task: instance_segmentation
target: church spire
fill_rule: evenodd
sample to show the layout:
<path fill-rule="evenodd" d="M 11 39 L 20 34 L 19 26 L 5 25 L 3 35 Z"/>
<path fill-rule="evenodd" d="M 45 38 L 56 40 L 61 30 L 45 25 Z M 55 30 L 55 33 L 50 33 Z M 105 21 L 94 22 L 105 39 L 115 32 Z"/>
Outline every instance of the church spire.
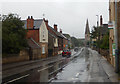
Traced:
<path fill-rule="evenodd" d="M 90 34 L 89 26 L 88 19 L 87 20 L 86 25 L 85 34 Z"/>

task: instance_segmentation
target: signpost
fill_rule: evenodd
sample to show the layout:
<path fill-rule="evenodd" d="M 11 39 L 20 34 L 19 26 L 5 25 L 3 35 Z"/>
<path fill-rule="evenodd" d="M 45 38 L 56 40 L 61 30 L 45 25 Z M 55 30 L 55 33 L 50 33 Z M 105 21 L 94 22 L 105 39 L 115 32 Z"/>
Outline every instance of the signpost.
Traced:
<path fill-rule="evenodd" d="M 115 27 L 115 22 L 113 21 L 109 21 L 108 24 L 108 29 L 114 29 Z"/>
<path fill-rule="evenodd" d="M 114 42 L 112 45 L 112 55 L 115 56 L 115 47 L 116 49 L 115 45 L 116 46 Z"/>

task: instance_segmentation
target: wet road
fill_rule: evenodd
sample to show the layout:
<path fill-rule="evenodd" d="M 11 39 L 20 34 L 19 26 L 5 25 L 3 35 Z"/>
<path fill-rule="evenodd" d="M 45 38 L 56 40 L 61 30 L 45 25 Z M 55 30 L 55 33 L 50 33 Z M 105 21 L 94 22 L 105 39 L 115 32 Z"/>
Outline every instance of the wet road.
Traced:
<path fill-rule="evenodd" d="M 101 63 L 101 56 L 99 55 L 98 54 L 96 51 L 86 48 L 84 48 L 80 54 L 79 54 L 77 58 L 74 59 L 70 62 L 69 62 L 67 66 L 63 68 L 63 70 L 57 74 L 56 79 L 55 79 L 51 82 L 110 82 L 109 78 L 108 77 L 108 76 L 103 68 L 102 64 Z"/>

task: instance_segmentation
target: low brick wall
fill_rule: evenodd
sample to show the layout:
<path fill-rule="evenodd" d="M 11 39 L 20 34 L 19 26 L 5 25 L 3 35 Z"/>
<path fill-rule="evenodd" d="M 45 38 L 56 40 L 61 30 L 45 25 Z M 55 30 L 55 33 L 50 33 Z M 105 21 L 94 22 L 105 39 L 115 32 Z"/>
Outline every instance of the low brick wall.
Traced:
<path fill-rule="evenodd" d="M 41 49 L 34 49 L 32 50 L 33 54 L 33 59 L 32 57 L 33 60 L 38 59 L 42 58 L 41 57 L 41 51 L 40 53 Z"/>
<path fill-rule="evenodd" d="M 10 54 L 6 56 L 2 56 L 2 64 L 4 64 L 16 62 L 24 61 L 29 60 L 29 53 L 28 52 L 30 51 L 26 50 L 21 50 L 19 54 Z"/>

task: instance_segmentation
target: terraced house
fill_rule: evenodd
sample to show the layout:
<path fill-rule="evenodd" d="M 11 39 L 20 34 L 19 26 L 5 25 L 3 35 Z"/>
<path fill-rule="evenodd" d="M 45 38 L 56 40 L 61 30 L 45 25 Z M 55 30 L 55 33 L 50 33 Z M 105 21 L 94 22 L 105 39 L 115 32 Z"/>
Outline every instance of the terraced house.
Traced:
<path fill-rule="evenodd" d="M 24 24 L 24 26 L 27 30 L 27 34 L 26 38 L 28 39 L 28 43 L 30 47 L 30 51 L 29 52 L 30 56 L 30 60 L 35 59 L 44 58 L 54 56 L 58 56 L 56 55 L 61 54 L 64 49 L 68 49 L 68 40 L 63 34 L 61 29 L 59 33 L 58 30 L 58 29 L 56 24 L 52 25 L 54 26 L 52 27 L 48 24 L 48 20 L 45 20 L 45 18 L 41 19 L 33 19 L 33 17 L 28 16 L 27 20 L 23 20 Z"/>

